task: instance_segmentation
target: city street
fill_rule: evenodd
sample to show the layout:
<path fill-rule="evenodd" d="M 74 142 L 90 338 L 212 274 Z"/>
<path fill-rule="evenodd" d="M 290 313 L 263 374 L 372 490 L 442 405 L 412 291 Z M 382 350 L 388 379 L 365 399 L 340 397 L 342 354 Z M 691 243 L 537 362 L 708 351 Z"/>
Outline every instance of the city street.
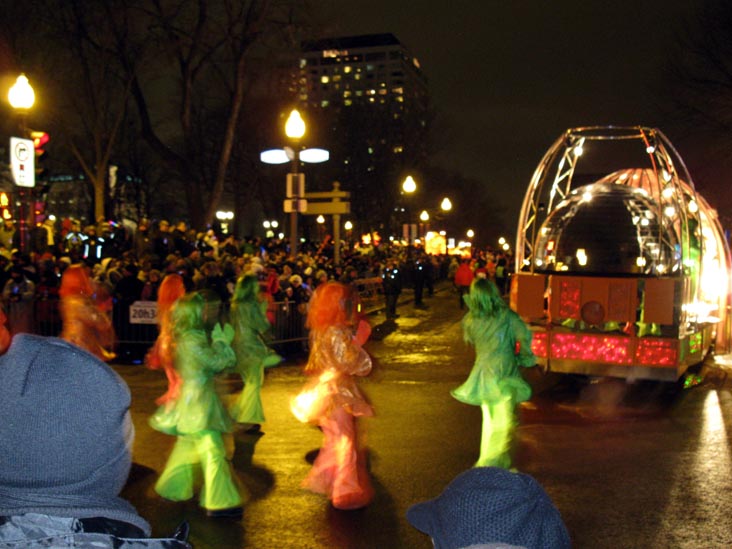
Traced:
<path fill-rule="evenodd" d="M 233 463 L 249 498 L 241 520 L 207 518 L 195 500 L 183 503 L 168 502 L 155 494 L 153 487 L 175 440 L 149 428 L 146 421 L 155 408 L 154 399 L 164 391 L 165 375 L 140 366 L 118 365 L 114 367 L 128 381 L 133 395 L 133 417 L 137 431 L 133 471 L 123 494 L 153 526 L 155 536 L 171 533 L 183 519 L 191 523 L 190 541 L 198 548 L 431 548 L 430 539 L 409 525 L 404 516 L 409 505 L 437 496 L 450 480 L 473 464 L 478 455 L 481 420 L 480 409 L 454 400 L 449 391 L 466 379 L 472 365 L 473 350 L 462 341 L 457 295 L 447 288 L 424 300 L 429 308 L 417 309 L 410 303 L 400 303 L 396 323 L 385 324 L 383 312 L 369 317 L 375 332 L 367 347 L 375 361 L 374 372 L 360 384 L 374 405 L 377 416 L 363 421 L 376 497 L 368 508 L 351 512 L 334 510 L 324 498 L 299 488 L 321 443 L 321 432 L 298 422 L 289 410 L 289 400 L 303 384 L 302 363 L 288 362 L 267 372 L 263 393 L 266 417 L 262 435 L 236 433 Z M 633 383 L 608 379 L 593 380 L 548 374 L 532 368 L 525 373 L 534 390 L 533 399 L 520 408 L 513 465 L 538 479 L 560 510 L 576 548 L 727 548 L 732 546 L 732 382 L 711 371 L 700 384 L 688 389 L 655 382 Z M 222 394 L 229 396 L 241 388 L 235 376 L 221 381 Z"/>

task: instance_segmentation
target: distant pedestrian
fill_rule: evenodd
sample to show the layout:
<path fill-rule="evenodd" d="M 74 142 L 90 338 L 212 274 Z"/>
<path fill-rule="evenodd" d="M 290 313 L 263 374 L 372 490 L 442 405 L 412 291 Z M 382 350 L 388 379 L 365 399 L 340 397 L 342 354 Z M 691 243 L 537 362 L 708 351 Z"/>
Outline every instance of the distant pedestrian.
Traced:
<path fill-rule="evenodd" d="M 402 280 L 401 273 L 394 259 L 388 259 L 386 265 L 381 275 L 383 287 L 383 291 L 385 298 L 386 319 L 391 320 L 395 319 L 399 316 L 396 312 L 397 302 L 402 289 Z"/>
<path fill-rule="evenodd" d="M 471 284 L 474 278 L 474 273 L 470 267 L 468 259 L 463 258 L 455 273 L 453 281 L 458 292 L 460 309 L 464 309 L 465 306 L 464 297 L 468 292 Z"/>
<path fill-rule="evenodd" d="M 414 306 L 417 308 L 427 308 L 423 301 L 423 296 L 427 275 L 427 268 L 426 259 L 424 256 L 420 256 L 413 262 L 413 278 L 414 300 Z"/>

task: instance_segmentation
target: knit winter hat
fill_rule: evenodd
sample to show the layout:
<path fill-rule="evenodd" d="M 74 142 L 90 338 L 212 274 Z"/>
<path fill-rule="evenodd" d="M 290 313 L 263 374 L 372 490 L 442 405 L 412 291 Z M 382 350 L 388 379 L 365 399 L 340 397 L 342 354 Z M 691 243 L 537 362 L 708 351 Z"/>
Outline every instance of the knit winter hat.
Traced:
<path fill-rule="evenodd" d="M 505 544 L 533 549 L 562 549 L 571 547 L 570 538 L 558 510 L 541 486 L 531 476 L 494 467 L 476 467 L 460 474 L 446 487 L 442 494 L 431 500 L 416 504 L 409 508 L 406 515 L 409 522 L 416 528 L 432 537 L 436 549 L 457 549 L 477 545 L 500 547 Z"/>
<path fill-rule="evenodd" d="M 124 381 L 105 363 L 77 347 L 60 339 L 18 333 L 13 339 L 9 350 L 0 357 L 0 516 L 17 515 L 32 512 L 64 517 L 105 517 L 134 524 L 149 534 L 150 528 L 129 503 L 118 497 L 127 479 L 131 465 L 131 448 L 134 431 L 129 413 L 130 393 Z"/>

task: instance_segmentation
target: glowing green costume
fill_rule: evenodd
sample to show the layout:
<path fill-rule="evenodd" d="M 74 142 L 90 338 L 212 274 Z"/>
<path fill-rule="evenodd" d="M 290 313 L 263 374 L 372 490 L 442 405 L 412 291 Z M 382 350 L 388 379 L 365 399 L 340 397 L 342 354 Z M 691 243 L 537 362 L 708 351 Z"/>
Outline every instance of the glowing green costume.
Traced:
<path fill-rule="evenodd" d="M 192 498 L 194 493 L 194 481 L 203 471 L 203 487 L 200 494 L 200 505 L 210 511 L 240 507 L 242 498 L 226 454 L 222 433 L 231 432 L 232 420 L 216 392 L 214 382 L 215 374 L 234 365 L 235 355 L 230 345 L 234 334 L 230 325 L 223 328 L 219 325 L 212 331 L 210 344 L 204 325 L 203 317 L 205 304 L 202 295 L 194 293 L 181 298 L 173 308 L 173 329 L 175 366 L 182 379 L 180 394 L 177 399 L 160 407 L 150 420 L 151 427 L 167 434 L 178 436 L 175 446 L 155 487 L 156 493 L 169 500 L 180 501 Z"/>
<path fill-rule="evenodd" d="M 494 284 L 486 279 L 478 278 L 473 281 L 470 291 L 465 300 L 469 310 L 462 322 L 464 339 L 475 346 L 476 356 L 475 362 L 468 378 L 462 385 L 451 392 L 454 398 L 467 404 L 480 406 L 483 413 L 483 426 L 480 457 L 475 466 L 496 466 L 506 468 L 510 467 L 509 447 L 511 435 L 515 426 L 514 409 L 516 404 L 528 400 L 531 395 L 531 387 L 521 376 L 519 367 L 530 367 L 537 363 L 531 348 L 532 333 L 518 315 L 508 308 Z"/>
<path fill-rule="evenodd" d="M 260 394 L 264 379 L 264 369 L 280 363 L 282 358 L 265 344 L 264 336 L 271 329 L 266 314 L 267 302 L 259 299 L 259 283 L 254 275 L 247 275 L 238 280 L 231 306 L 231 320 L 235 333 L 233 345 L 236 356 L 236 370 L 241 375 L 244 387 L 229 409 L 234 420 L 240 423 L 261 423 L 265 421 L 264 413 Z"/>

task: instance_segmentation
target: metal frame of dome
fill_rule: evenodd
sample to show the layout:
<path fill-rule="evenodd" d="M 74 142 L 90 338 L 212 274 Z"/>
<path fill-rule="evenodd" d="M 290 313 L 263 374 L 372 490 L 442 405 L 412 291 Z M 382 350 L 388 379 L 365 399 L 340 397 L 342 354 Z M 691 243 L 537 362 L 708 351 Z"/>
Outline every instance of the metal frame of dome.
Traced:
<path fill-rule="evenodd" d="M 594 364 L 583 364 L 582 353 L 567 354 L 559 371 L 670 380 L 675 379 L 695 360 L 700 360 L 710 347 L 729 352 L 731 343 L 730 290 L 732 268 L 729 248 L 715 211 L 697 193 L 683 160 L 665 135 L 658 129 L 640 126 L 594 126 L 568 129 L 550 147 L 535 170 L 524 198 L 518 224 L 516 247 L 516 284 L 512 291 L 512 307 L 523 301 L 523 316 L 531 322 L 540 346 L 544 344 L 549 360 L 553 327 L 550 310 L 580 320 L 584 297 L 577 300 L 571 313 L 556 303 L 563 299 L 556 296 L 552 305 L 545 299 L 553 291 L 564 296 L 578 296 L 577 292 L 611 292 L 621 300 L 606 296 L 601 300 L 607 308 L 615 306 L 615 317 L 635 325 L 636 308 L 652 315 L 649 300 L 664 301 L 667 312 L 673 309 L 673 325 L 655 340 L 642 339 L 634 327 L 619 339 L 605 333 L 605 340 L 616 342 L 615 348 L 603 347 L 605 355 L 589 358 Z M 542 249 L 541 231 L 553 212 L 573 201 L 582 187 L 590 188 L 597 183 L 631 186 L 650 199 L 646 203 L 655 206 L 657 235 L 644 235 L 667 247 L 674 247 L 679 257 L 668 269 L 643 269 L 623 282 L 610 273 L 594 273 L 595 281 L 579 272 L 561 272 L 543 268 L 541 263 L 546 251 Z M 583 336 L 581 346 L 594 346 L 592 338 Z M 599 310 L 594 304 L 584 309 L 597 315 Z M 665 345 L 669 353 L 656 352 Z M 593 290 L 581 290 L 582 284 Z M 565 341 L 573 339 L 565 334 Z"/>

